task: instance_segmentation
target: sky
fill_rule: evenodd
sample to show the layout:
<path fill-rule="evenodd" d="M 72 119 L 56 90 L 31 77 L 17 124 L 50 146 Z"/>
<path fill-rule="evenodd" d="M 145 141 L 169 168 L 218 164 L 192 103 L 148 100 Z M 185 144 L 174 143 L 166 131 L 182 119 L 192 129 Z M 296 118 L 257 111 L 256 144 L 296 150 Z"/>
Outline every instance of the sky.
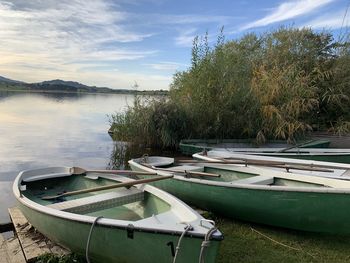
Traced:
<path fill-rule="evenodd" d="M 24 0 L 4 1 L 0 0 L 0 76 L 27 82 L 40 82 L 45 80 L 58 79 L 77 81 L 87 85 L 119 89 L 132 88 L 137 84 L 139 90 L 168 89 L 174 72 L 189 69 L 191 58 L 191 46 L 195 36 L 202 36 L 208 31 L 209 40 L 214 42 L 223 26 L 226 40 L 237 39 L 250 32 L 262 33 L 281 26 L 310 27 L 316 30 L 329 30 L 339 35 L 344 34 L 350 25 L 350 0 L 267 0 L 263 1 L 227 0 L 205 1 L 161 0 Z"/>

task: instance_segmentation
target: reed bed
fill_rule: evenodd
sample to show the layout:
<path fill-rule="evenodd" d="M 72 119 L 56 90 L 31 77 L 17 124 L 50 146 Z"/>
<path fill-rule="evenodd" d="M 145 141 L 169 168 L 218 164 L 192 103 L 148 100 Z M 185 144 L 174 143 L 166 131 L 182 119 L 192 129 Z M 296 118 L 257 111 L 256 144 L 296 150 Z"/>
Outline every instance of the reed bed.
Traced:
<path fill-rule="evenodd" d="M 226 40 L 221 30 L 215 44 L 211 46 L 207 35 L 195 38 L 193 43 L 191 65 L 187 70 L 175 73 L 170 88 L 169 97 L 161 99 L 153 99 L 146 101 L 136 98 L 135 103 L 123 113 L 111 115 L 111 123 L 115 139 L 134 142 L 144 145 L 162 147 L 176 147 L 180 139 L 195 138 L 210 138 L 214 139 L 233 138 L 256 138 L 257 143 L 262 143 L 269 139 L 282 139 L 292 142 L 313 130 L 328 131 L 338 134 L 350 133 L 350 56 L 349 41 L 336 41 L 330 32 L 317 32 L 307 29 L 283 28 L 259 35 L 252 33 L 235 40 Z"/>

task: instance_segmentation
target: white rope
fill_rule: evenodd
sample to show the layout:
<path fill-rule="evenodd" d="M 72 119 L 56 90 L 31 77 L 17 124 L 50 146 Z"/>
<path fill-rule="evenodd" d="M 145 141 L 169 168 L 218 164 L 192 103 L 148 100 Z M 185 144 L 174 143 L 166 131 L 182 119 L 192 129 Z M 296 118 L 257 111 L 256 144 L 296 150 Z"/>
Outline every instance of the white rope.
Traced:
<path fill-rule="evenodd" d="M 183 232 L 180 237 L 177 244 L 175 253 L 173 261 L 173 263 L 176 263 L 177 256 L 180 249 L 180 245 L 183 238 L 188 231 L 193 230 L 193 227 L 189 224 L 187 224 L 184 231 Z"/>
<path fill-rule="evenodd" d="M 211 237 L 213 233 L 217 231 L 217 229 L 215 226 L 208 230 L 208 231 L 205 236 L 204 240 L 201 245 L 201 247 L 199 259 L 199 263 L 204 263 L 204 252 L 206 247 L 209 247 L 210 243 L 210 237 Z"/>
<path fill-rule="evenodd" d="M 88 257 L 89 253 L 90 240 L 91 238 L 93 229 L 95 225 L 99 219 L 104 218 L 101 216 L 97 217 L 96 217 L 91 226 L 87 241 L 86 248 L 86 259 L 87 263 L 90 263 L 89 256 Z"/>

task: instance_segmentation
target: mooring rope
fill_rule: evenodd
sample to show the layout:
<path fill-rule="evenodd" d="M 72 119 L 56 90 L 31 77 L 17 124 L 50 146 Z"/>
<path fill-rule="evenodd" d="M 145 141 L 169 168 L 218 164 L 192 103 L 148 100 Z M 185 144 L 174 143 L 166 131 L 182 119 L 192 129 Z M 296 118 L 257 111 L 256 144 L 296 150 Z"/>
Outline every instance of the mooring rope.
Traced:
<path fill-rule="evenodd" d="M 217 229 L 214 225 L 214 227 L 210 228 L 206 234 L 204 240 L 201 245 L 201 247 L 199 259 L 199 263 L 204 263 L 204 252 L 206 247 L 209 247 L 210 243 L 210 237 L 211 237 L 213 233 L 217 231 Z"/>
<path fill-rule="evenodd" d="M 91 226 L 87 241 L 86 248 L 86 259 L 87 263 L 90 263 L 89 257 L 88 254 L 89 256 L 89 252 L 90 240 L 92 235 L 93 229 L 95 225 L 99 219 L 103 218 L 103 216 L 98 216 L 100 217 L 96 217 Z"/>
<path fill-rule="evenodd" d="M 193 230 L 193 227 L 189 224 L 188 223 L 185 227 L 185 229 L 182 233 L 179 239 L 177 244 L 175 253 L 173 261 L 173 263 L 175 263 L 177 258 L 178 253 L 180 249 L 180 245 L 183 238 L 188 231 Z"/>
<path fill-rule="evenodd" d="M 250 227 L 251 231 L 256 233 L 275 243 L 281 246 L 288 248 L 292 250 L 303 252 L 312 257 L 315 258 L 315 256 L 310 253 L 305 251 L 301 248 L 298 248 L 287 245 L 272 238 L 264 234 L 257 230 L 252 227 Z"/>

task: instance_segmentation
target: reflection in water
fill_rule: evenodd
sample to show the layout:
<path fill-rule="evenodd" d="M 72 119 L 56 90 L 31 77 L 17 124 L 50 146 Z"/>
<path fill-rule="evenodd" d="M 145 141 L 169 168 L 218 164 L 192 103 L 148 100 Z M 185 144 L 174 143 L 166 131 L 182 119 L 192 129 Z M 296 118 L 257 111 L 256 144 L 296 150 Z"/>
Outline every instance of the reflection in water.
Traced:
<path fill-rule="evenodd" d="M 15 96 L 28 96 L 29 93 L 31 97 L 37 96 L 39 97 L 43 97 L 59 102 L 59 101 L 68 100 L 77 100 L 87 96 L 93 96 L 95 95 L 100 96 L 104 95 L 96 94 L 76 93 L 67 93 L 49 92 L 45 93 L 39 92 L 34 92 L 28 93 L 22 92 L 4 91 L 0 91 L 0 101 Z"/>
<path fill-rule="evenodd" d="M 177 157 L 181 156 L 181 153 L 177 152 L 150 148 L 146 148 L 141 145 L 135 145 L 124 142 L 116 141 L 110 157 L 110 161 L 108 165 L 108 169 L 127 169 L 129 168 L 128 164 L 128 160 L 140 157 L 144 155 L 150 155 L 148 156 L 154 155 L 158 156 Z"/>
<path fill-rule="evenodd" d="M 128 159 L 128 143 L 126 142 L 116 141 L 114 145 L 113 149 L 111 153 L 110 160 L 108 164 L 108 169 L 125 169 Z"/>
<path fill-rule="evenodd" d="M 13 96 L 17 93 L 5 91 L 0 91 L 0 101 L 3 100 L 4 100 L 9 97 Z"/>
<path fill-rule="evenodd" d="M 10 186 L 16 175 L 22 170 L 53 166 L 79 166 L 87 168 L 106 169 L 111 165 L 110 157 L 115 148 L 114 143 L 108 134 L 109 120 L 107 115 L 124 110 L 127 105 L 131 105 L 134 97 L 130 95 L 84 94 L 74 94 L 0 92 L 0 183 L 0 192 L 4 194 L 0 195 L 0 219 L 7 215 L 7 204 L 11 203 L 13 199 Z"/>
<path fill-rule="evenodd" d="M 8 92 L 0 102 L 0 181 L 2 178 L 1 173 L 10 172 L 17 172 L 21 170 L 48 166 L 67 165 L 65 166 L 80 165 L 103 168 L 107 167 L 110 154 L 113 148 L 113 142 L 107 132 L 109 127 L 108 114 L 123 110 L 128 103 L 132 103 L 133 96 L 125 95 L 101 95 L 97 94 L 80 96 L 67 94 L 59 94 L 55 98 L 55 94 L 23 93 L 13 93 L 10 97 Z"/>
<path fill-rule="evenodd" d="M 38 93 L 39 95 L 44 97 L 48 99 L 55 100 L 53 101 L 60 102 L 66 100 L 78 100 L 83 98 L 87 96 L 91 96 L 92 95 L 81 93 L 59 93 L 52 92 L 48 93 Z"/>
<path fill-rule="evenodd" d="M 155 151 L 141 146 L 131 146 L 124 142 L 114 142 L 108 134 L 109 124 L 108 114 L 123 111 L 127 105 L 131 105 L 135 96 L 129 95 L 85 94 L 71 94 L 6 92 L 0 94 L 0 193 L 0 220 L 7 217 L 7 208 L 14 200 L 10 186 L 16 175 L 22 170 L 56 166 L 78 166 L 88 169 L 123 169 L 128 168 L 127 161 L 132 158 L 138 157 L 144 154 L 171 156 L 175 153 Z"/>
<path fill-rule="evenodd" d="M 12 189 L 12 182 L 4 182 L 0 181 L 0 224 L 3 222 L 8 222 L 9 220 L 7 212 L 7 208 L 15 205 L 15 199 L 13 198 Z M 2 262 L 1 260 L 0 258 L 0 262 Z"/>

